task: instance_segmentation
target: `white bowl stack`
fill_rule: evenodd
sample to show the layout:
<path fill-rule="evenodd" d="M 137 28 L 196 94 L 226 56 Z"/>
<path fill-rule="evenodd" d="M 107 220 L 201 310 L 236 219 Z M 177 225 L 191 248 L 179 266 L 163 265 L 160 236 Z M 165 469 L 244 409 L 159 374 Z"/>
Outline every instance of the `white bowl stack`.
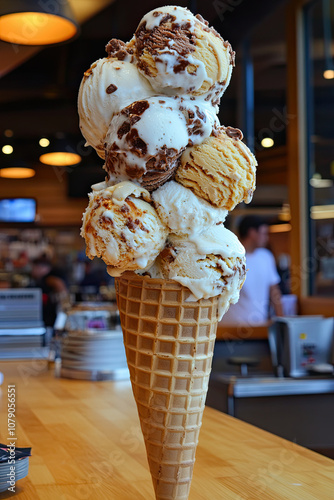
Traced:
<path fill-rule="evenodd" d="M 9 463 L 5 462 L 0 464 L 0 492 L 6 491 L 12 485 L 9 483 L 12 471 L 11 466 L 12 468 L 14 464 Z M 28 472 L 29 464 L 29 457 L 24 457 L 15 461 L 15 483 L 19 480 L 27 476 Z"/>
<path fill-rule="evenodd" d="M 129 375 L 124 348 L 122 331 L 119 322 L 119 314 L 116 307 L 98 306 L 94 305 L 72 310 L 68 316 L 65 328 L 65 334 L 62 339 L 61 346 L 61 360 L 60 377 L 90 380 L 113 380 L 128 379 Z"/>

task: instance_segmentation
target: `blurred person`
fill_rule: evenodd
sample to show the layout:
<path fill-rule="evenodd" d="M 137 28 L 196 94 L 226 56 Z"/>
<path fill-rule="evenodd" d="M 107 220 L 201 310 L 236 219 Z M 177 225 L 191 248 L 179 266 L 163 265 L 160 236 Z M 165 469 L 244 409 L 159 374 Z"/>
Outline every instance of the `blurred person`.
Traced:
<path fill-rule="evenodd" d="M 89 261 L 85 261 L 85 273 L 83 278 L 80 283 L 80 287 L 91 287 L 95 289 L 95 293 L 98 293 L 101 286 L 107 286 L 113 279 L 108 274 L 106 270 L 106 265 L 97 265 L 93 261 L 87 260 Z"/>
<path fill-rule="evenodd" d="M 31 271 L 32 285 L 42 290 L 43 310 L 43 319 L 46 326 L 53 326 L 59 309 L 63 308 L 69 301 L 69 294 L 65 276 L 60 270 L 52 266 L 51 261 L 46 256 L 42 255 L 32 261 Z"/>
<path fill-rule="evenodd" d="M 246 251 L 246 268 L 247 270 L 246 279 L 240 293 L 240 298 L 237 304 L 231 305 L 223 320 L 224 324 L 235 325 L 257 325 L 266 323 L 269 318 L 270 305 L 276 316 L 283 316 L 283 311 L 281 299 L 281 292 L 279 287 L 280 277 L 277 271 L 274 257 L 270 251 L 264 247 L 268 244 L 269 228 L 265 220 L 257 216 L 246 216 L 241 221 L 238 228 L 240 240 Z"/>
<path fill-rule="evenodd" d="M 94 294 L 98 297 L 100 296 L 101 287 L 105 287 L 113 284 L 114 280 L 111 276 L 107 273 L 105 264 L 98 261 L 97 262 L 89 260 L 85 260 L 85 271 L 83 279 L 80 282 L 80 291 L 79 295 L 78 300 L 90 300 L 84 297 L 91 294 Z"/>

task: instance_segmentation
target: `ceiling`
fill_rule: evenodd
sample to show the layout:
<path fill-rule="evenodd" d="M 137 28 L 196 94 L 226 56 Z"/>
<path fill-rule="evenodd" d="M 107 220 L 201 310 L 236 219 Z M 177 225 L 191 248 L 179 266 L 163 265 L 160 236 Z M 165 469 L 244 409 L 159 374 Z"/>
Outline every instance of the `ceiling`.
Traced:
<path fill-rule="evenodd" d="M 78 90 L 83 73 L 93 61 L 105 55 L 104 47 L 110 38 L 119 38 L 125 41 L 130 39 L 142 16 L 150 10 L 161 5 L 158 1 L 118 0 L 69 0 L 81 27 L 81 34 L 76 40 L 63 45 L 47 48 L 15 47 L 0 41 L 0 142 L 9 141 L 4 136 L 4 130 L 11 129 L 14 134 L 10 140 L 13 144 L 16 156 L 35 163 L 41 151 L 37 141 L 42 137 L 50 138 L 60 133 L 71 140 L 74 148 L 82 154 L 84 142 L 79 130 L 76 103 Z M 225 125 L 240 125 L 238 118 L 240 109 L 239 89 L 240 61 L 238 50 L 240 43 L 245 36 L 249 36 L 254 60 L 255 92 L 255 134 L 268 126 L 274 109 L 283 110 L 286 103 L 286 74 L 285 11 L 286 0 L 245 0 L 221 1 L 194 0 L 189 2 L 179 0 L 179 4 L 203 15 L 237 51 L 236 67 L 230 86 L 223 97 L 220 118 Z M 94 152 L 89 149 L 85 151 L 83 165 L 101 165 L 101 161 Z M 279 146 L 285 143 L 285 129 L 275 137 Z M 0 153 L 0 166 L 5 160 L 4 155 Z"/>

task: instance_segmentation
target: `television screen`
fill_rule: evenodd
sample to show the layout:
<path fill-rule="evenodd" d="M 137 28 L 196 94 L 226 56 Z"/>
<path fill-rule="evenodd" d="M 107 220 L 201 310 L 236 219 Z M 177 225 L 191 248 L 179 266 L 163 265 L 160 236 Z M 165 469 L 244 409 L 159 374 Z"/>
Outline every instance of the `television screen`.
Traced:
<path fill-rule="evenodd" d="M 11 198 L 9 199 L 0 199 L 0 222 L 34 222 L 36 213 L 36 200 L 28 198 Z"/>

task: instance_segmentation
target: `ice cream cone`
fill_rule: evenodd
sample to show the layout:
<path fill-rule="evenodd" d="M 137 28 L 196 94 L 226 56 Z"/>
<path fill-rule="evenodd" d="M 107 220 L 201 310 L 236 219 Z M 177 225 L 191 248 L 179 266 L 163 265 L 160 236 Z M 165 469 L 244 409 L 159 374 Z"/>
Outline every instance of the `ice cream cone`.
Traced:
<path fill-rule="evenodd" d="M 144 437 L 149 465 L 157 500 L 188 500 L 196 450 L 208 386 L 218 319 L 218 297 L 189 302 L 190 290 L 171 280 L 154 279 L 129 273 L 115 279 L 118 304 L 132 386 Z"/>

